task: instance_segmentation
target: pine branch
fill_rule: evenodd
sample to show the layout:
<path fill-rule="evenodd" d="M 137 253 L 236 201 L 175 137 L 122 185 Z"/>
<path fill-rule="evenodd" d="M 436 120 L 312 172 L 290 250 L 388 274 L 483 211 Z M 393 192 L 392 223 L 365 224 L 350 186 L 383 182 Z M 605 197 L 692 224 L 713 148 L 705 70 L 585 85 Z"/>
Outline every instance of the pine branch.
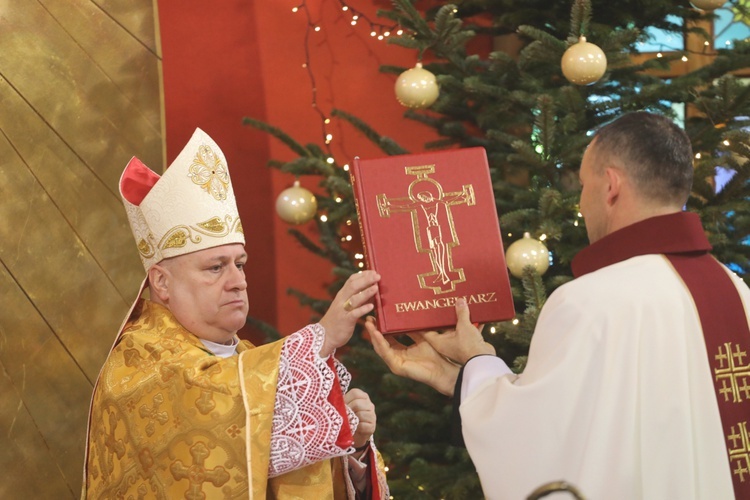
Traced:
<path fill-rule="evenodd" d="M 327 255 L 323 248 L 317 245 L 313 242 L 306 236 L 297 229 L 290 228 L 287 232 L 291 235 L 307 250 L 314 254 L 325 258 Z"/>
<path fill-rule="evenodd" d="M 310 157 L 300 157 L 285 163 L 281 167 L 281 171 L 292 174 L 298 177 L 304 175 L 331 175 L 333 170 L 331 165 L 319 157 L 308 156 Z"/>
<path fill-rule="evenodd" d="M 592 16 L 592 12 L 590 0 L 575 0 L 575 1 L 571 10 L 570 30 L 568 38 L 569 43 L 572 44 L 577 43 L 580 36 L 585 36 L 589 34 L 589 26 Z"/>
<path fill-rule="evenodd" d="M 257 318 L 251 317 L 249 315 L 245 323 L 261 331 L 265 336 L 266 342 L 272 342 L 281 339 L 281 336 L 277 329 L 265 322 Z"/>
<path fill-rule="evenodd" d="M 310 152 L 280 129 L 261 121 L 248 117 L 244 117 L 242 121 L 243 124 L 252 126 L 260 130 L 268 133 L 280 140 L 292 150 L 296 154 L 303 157 L 310 156 Z"/>
<path fill-rule="evenodd" d="M 351 114 L 334 108 L 331 113 L 334 116 L 342 118 L 351 124 L 367 138 L 372 142 L 377 145 L 385 152 L 390 155 L 397 154 L 405 154 L 409 152 L 402 148 L 390 138 L 385 138 L 378 133 L 363 121 Z"/>

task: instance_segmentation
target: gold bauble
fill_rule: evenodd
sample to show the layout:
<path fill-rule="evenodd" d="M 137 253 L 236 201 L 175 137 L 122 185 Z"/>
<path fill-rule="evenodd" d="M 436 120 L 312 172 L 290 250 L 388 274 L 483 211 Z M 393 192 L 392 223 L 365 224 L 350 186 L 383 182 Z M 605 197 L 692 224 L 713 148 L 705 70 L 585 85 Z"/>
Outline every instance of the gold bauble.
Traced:
<path fill-rule="evenodd" d="M 523 238 L 516 241 L 509 246 L 506 251 L 506 263 L 512 275 L 518 278 L 523 277 L 523 269 L 527 266 L 532 266 L 539 275 L 543 275 L 549 267 L 549 251 L 545 245 L 540 241 L 531 237 L 529 233 L 525 232 Z"/>
<path fill-rule="evenodd" d="M 567 79 L 572 83 L 579 85 L 589 85 L 599 80 L 604 74 L 607 68 L 607 60 L 605 54 L 597 45 L 587 42 L 585 37 L 581 36 L 578 42 L 567 49 L 562 58 L 561 63 L 562 72 Z"/>
<path fill-rule="evenodd" d="M 281 219 L 292 224 L 302 224 L 307 222 L 313 218 L 317 211 L 317 201 L 313 193 L 305 188 L 301 187 L 297 179 L 293 186 L 282 191 L 276 201 L 276 210 Z"/>
<path fill-rule="evenodd" d="M 397 99 L 403 106 L 410 108 L 427 108 L 437 100 L 439 91 L 435 75 L 429 71 L 422 68 L 422 63 L 417 63 L 414 68 L 404 71 L 398 78 L 395 84 L 395 91 Z"/>

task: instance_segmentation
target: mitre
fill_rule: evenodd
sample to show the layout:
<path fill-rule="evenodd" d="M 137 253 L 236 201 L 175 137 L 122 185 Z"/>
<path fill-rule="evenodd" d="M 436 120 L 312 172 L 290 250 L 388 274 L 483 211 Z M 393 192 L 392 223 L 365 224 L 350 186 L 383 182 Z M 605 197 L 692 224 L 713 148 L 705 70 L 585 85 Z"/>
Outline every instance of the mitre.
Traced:
<path fill-rule="evenodd" d="M 220 148 L 205 132 L 198 128 L 184 148 L 161 177 L 133 156 L 123 172 L 119 185 L 120 191 L 143 266 L 147 272 L 151 266 L 164 259 L 231 243 L 240 243 L 244 245 L 245 241 L 226 160 Z"/>

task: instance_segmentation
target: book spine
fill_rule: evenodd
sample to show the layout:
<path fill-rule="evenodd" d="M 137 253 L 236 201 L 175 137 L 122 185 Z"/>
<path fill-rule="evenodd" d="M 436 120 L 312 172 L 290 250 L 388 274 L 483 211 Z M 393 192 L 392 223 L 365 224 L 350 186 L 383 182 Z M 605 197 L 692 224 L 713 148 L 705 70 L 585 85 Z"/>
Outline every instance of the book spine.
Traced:
<path fill-rule="evenodd" d="M 370 234 L 363 221 L 364 220 L 363 213 L 365 211 L 366 203 L 362 189 L 361 183 L 357 179 L 361 174 L 359 162 L 359 157 L 355 157 L 353 163 L 353 167 L 350 171 L 350 180 L 353 190 L 355 207 L 359 229 L 361 237 L 366 268 L 371 270 L 375 269 L 374 264 L 374 257 L 371 252 L 370 247 Z M 382 307 L 380 293 L 375 295 L 376 309 L 380 329 L 385 331 L 385 317 L 382 313 Z"/>

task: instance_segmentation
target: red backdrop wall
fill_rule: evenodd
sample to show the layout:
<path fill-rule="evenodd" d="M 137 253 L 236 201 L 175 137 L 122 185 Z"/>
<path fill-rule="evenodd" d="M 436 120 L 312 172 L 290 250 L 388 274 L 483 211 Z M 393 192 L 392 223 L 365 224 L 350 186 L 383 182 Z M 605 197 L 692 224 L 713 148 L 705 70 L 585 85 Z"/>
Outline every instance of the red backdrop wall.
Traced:
<path fill-rule="evenodd" d="M 318 109 L 327 116 L 333 107 L 353 113 L 382 134 L 394 137 L 401 145 L 415 152 L 423 150 L 423 144 L 434 136 L 432 130 L 403 118 L 404 109 L 395 100 L 393 89 L 396 76 L 379 73 L 380 64 L 414 66 L 415 53 L 372 38 L 368 24 L 362 17 L 357 26 L 351 26 L 351 12 L 342 11 L 339 0 L 306 0 L 306 10 L 291 11 L 301 0 L 223 0 L 209 5 L 203 0 L 162 0 L 158 2 L 163 65 L 167 157 L 170 162 L 188 140 L 196 126 L 204 129 L 221 146 L 229 165 L 247 238 L 250 315 L 272 324 L 283 333 L 293 332 L 308 323 L 312 312 L 299 306 L 297 300 L 286 293 L 291 286 L 318 297 L 326 297 L 325 286 L 331 281 L 330 264 L 307 252 L 287 233 L 289 226 L 275 215 L 275 198 L 295 180 L 290 176 L 266 167 L 268 159 L 290 160 L 295 156 L 275 138 L 240 124 L 243 116 L 250 116 L 278 126 L 300 142 L 323 145 L 322 118 L 312 106 L 313 86 L 304 63 L 308 62 L 316 83 Z M 339 164 L 350 162 L 354 156 L 375 157 L 383 154 L 348 124 L 335 118 L 328 129 L 333 135 L 333 151 Z M 391 2 L 358 0 L 346 2 L 376 22 L 375 9 L 389 7 Z M 314 239 L 314 224 L 298 227 Z M 303 185 L 314 190 L 318 180 L 302 179 Z M 308 30 L 308 12 L 311 22 L 321 31 Z"/>

